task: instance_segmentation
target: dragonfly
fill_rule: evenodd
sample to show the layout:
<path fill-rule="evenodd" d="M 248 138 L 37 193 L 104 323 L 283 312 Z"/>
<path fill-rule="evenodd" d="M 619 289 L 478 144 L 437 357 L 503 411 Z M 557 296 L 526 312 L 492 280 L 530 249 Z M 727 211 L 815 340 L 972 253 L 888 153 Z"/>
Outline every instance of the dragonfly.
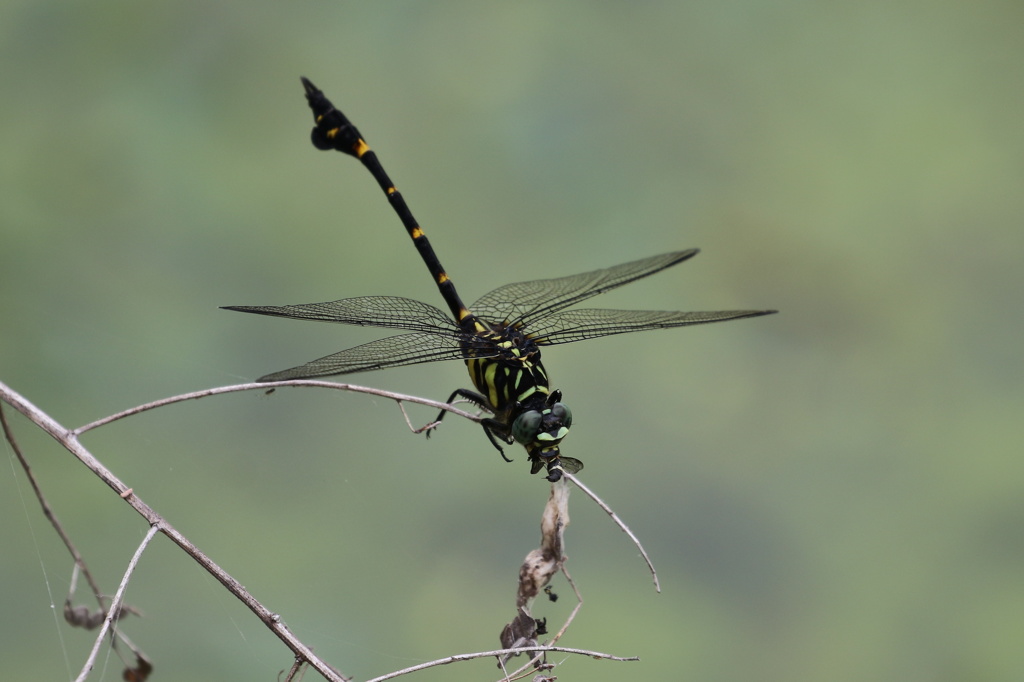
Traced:
<path fill-rule="evenodd" d="M 405 332 L 353 347 L 294 367 L 259 377 L 262 383 L 340 375 L 445 360 L 461 360 L 466 364 L 474 389 L 458 388 L 446 400 L 464 399 L 491 414 L 480 421 L 487 438 L 507 462 L 502 444 L 524 445 L 533 475 L 544 469 L 547 481 L 558 482 L 565 472 L 578 473 L 583 467 L 581 460 L 561 454 L 561 444 L 572 424 L 572 413 L 562 400 L 562 391 L 551 388 L 547 371 L 540 360 L 542 347 L 631 332 L 696 325 L 772 314 L 775 310 L 753 310 L 693 312 L 567 308 L 592 297 L 649 276 L 690 259 L 698 253 L 697 248 L 671 252 L 571 276 L 511 283 L 492 290 L 467 307 L 407 204 L 356 127 L 307 78 L 301 78 L 315 122 L 310 138 L 317 150 L 338 151 L 358 159 L 378 183 L 414 243 L 451 315 L 426 303 L 398 296 L 363 296 L 318 303 L 272 306 L 224 306 L 229 310 L 301 320 L 309 320 L 401 330 Z M 444 416 L 444 410 L 430 428 L 435 428 Z"/>

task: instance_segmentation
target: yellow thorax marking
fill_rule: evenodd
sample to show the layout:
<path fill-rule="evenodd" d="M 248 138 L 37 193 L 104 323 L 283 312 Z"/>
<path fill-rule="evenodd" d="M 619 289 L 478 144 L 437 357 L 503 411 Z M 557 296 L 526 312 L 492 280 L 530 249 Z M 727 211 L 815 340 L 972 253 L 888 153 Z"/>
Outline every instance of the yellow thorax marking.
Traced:
<path fill-rule="evenodd" d="M 499 368 L 497 363 L 490 362 L 485 366 L 484 377 L 485 383 L 488 388 L 488 395 L 491 405 L 498 405 L 499 403 L 496 384 L 495 381 L 495 375 Z"/>
<path fill-rule="evenodd" d="M 519 401 L 523 401 L 530 396 L 539 391 L 537 386 L 533 386 L 523 393 L 518 395 L 517 398 Z M 516 386 L 518 389 L 518 381 Z"/>

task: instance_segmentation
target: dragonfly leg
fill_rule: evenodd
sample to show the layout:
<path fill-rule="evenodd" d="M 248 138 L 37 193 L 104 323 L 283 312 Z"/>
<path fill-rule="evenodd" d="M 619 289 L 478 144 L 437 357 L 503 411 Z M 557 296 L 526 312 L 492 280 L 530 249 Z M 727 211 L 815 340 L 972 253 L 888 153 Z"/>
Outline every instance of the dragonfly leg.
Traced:
<path fill-rule="evenodd" d="M 514 443 L 514 439 L 509 430 L 508 426 L 497 420 L 489 418 L 485 418 L 481 422 L 485 432 L 491 443 L 499 452 L 504 461 L 509 462 L 514 461 L 505 455 L 502 447 L 498 444 L 497 439 L 499 438 L 509 444 Z"/>
<path fill-rule="evenodd" d="M 481 422 L 486 435 L 491 443 L 506 462 L 513 462 L 504 453 L 503 448 L 498 444 L 498 439 L 510 444 L 514 443 L 514 439 L 507 425 L 498 420 L 490 418 L 484 418 Z M 485 396 L 467 389 L 460 388 L 454 391 L 449 397 L 446 402 L 450 404 L 457 398 L 462 398 L 483 409 L 490 411 L 491 409 Z M 447 412 L 442 410 L 435 421 L 426 432 L 428 439 L 432 430 L 437 427 Z"/>
<path fill-rule="evenodd" d="M 462 398 L 479 407 L 490 411 L 490 408 L 485 397 L 481 394 L 465 389 L 460 388 L 452 392 L 452 393 L 445 402 L 452 404 L 457 397 Z M 438 416 L 434 422 L 426 432 L 428 439 L 431 433 L 440 423 L 447 413 L 447 410 L 441 410 Z"/>

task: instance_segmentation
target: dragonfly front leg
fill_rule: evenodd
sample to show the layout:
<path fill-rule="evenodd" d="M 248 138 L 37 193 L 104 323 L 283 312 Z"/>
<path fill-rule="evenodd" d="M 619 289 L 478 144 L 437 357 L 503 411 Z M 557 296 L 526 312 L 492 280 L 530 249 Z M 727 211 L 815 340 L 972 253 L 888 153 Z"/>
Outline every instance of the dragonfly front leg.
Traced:
<path fill-rule="evenodd" d="M 505 455 L 503 449 L 497 442 L 496 437 L 501 439 L 510 444 L 515 442 L 508 425 L 491 418 L 484 418 L 481 423 L 487 436 L 491 443 L 498 451 L 504 461 L 509 462 L 514 461 Z"/>
<path fill-rule="evenodd" d="M 499 439 L 510 445 L 515 442 L 508 425 L 498 420 L 489 417 L 481 420 L 481 424 L 490 442 L 506 462 L 513 462 L 504 453 L 503 448 L 498 444 Z M 450 404 L 457 398 L 462 398 L 483 409 L 491 411 L 491 408 L 486 398 L 482 394 L 466 389 L 461 388 L 454 391 L 449 397 L 446 402 Z M 431 433 L 440 423 L 447 412 L 442 410 L 435 421 L 426 432 L 429 439 Z"/>
<path fill-rule="evenodd" d="M 445 402 L 452 404 L 456 397 L 462 398 L 479 407 L 486 410 L 491 411 L 486 398 L 481 394 L 465 389 L 460 388 L 454 391 Z M 426 431 L 428 439 L 432 431 L 439 426 L 441 422 L 447 413 L 447 410 L 441 410 L 438 416 L 434 422 Z"/>

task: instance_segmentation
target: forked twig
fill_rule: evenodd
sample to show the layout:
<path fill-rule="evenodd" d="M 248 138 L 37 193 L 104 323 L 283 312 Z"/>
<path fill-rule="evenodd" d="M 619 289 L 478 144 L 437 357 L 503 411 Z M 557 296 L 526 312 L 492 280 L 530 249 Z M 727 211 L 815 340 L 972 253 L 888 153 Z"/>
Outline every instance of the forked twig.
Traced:
<path fill-rule="evenodd" d="M 480 421 L 480 417 L 441 402 L 360 386 L 308 380 L 290 380 L 270 383 L 253 383 L 214 388 L 175 396 L 137 406 L 92 422 L 73 430 L 68 430 L 19 394 L 0 382 L 0 400 L 8 403 L 74 455 L 150 523 L 150 530 L 129 564 L 117 593 L 106 612 L 101 631 L 78 679 L 83 681 L 94 664 L 96 653 L 106 634 L 112 629 L 122 611 L 121 598 L 139 558 L 156 532 L 163 533 L 219 581 L 265 623 L 294 653 L 297 661 L 305 661 L 326 679 L 335 682 L 347 682 L 348 678 L 320 659 L 288 630 L 277 614 L 272 613 L 253 597 L 241 584 L 222 569 L 137 496 L 79 442 L 78 437 L 83 433 L 126 417 L 178 402 L 227 393 L 287 386 L 308 386 L 359 392 L 395 400 L 405 416 L 404 402 L 409 402 L 448 411 L 473 421 Z M 380 682 L 431 667 L 483 657 L 499 657 L 521 653 L 535 653 L 534 660 L 519 670 L 524 670 L 547 652 L 560 652 L 616 661 L 635 661 L 639 657 L 621 657 L 595 651 L 546 645 L 528 645 L 476 653 L 454 655 L 387 674 L 368 682 Z M 84 562 L 54 517 L 17 446 L 2 410 L 0 410 L 4 433 L 14 448 L 36 491 L 45 515 L 52 521 L 103 607 L 105 599 L 87 571 Z M 636 537 L 607 505 L 571 474 L 565 475 L 604 509 L 639 548 L 654 576 L 655 585 L 660 590 L 654 568 Z M 560 639 L 582 604 L 580 593 L 564 568 L 559 546 L 558 569 L 564 572 L 579 602 L 552 641 Z M 149 662 L 134 648 L 140 668 Z"/>
<path fill-rule="evenodd" d="M 299 658 L 296 658 L 288 672 L 283 682 L 300 682 L 304 676 L 304 673 L 306 669 L 306 661 Z M 280 681 L 280 672 L 278 678 Z"/>
<path fill-rule="evenodd" d="M 84 682 L 93 667 L 101 645 L 107 633 L 114 625 L 120 614 L 123 597 L 128 585 L 131 576 L 142 554 L 152 539 L 160 529 L 155 523 L 150 528 L 130 560 L 117 590 L 113 598 L 93 646 L 75 682 Z M 137 657 L 139 652 L 135 651 Z"/>
<path fill-rule="evenodd" d="M 19 394 L 0 382 L 0 400 L 9 404 L 33 423 L 52 437 L 110 487 L 153 527 L 166 536 L 216 579 L 258 617 L 296 656 L 304 659 L 326 679 L 332 682 L 348 682 L 348 678 L 336 671 L 313 653 L 311 649 L 290 632 L 278 615 L 270 611 L 251 595 L 238 581 L 225 571 L 136 495 L 119 478 L 97 459 L 79 442 L 76 431 L 68 430 Z M 257 384 L 242 388 L 228 387 L 238 391 L 265 387 Z M 127 416 L 144 410 L 121 412 L 121 416 Z M 117 613 L 120 609 L 110 609 L 111 614 Z M 101 425 L 93 422 L 90 428 Z M 215 393 L 200 392 L 209 396 Z M 109 420 L 100 420 L 109 424 Z"/>
<path fill-rule="evenodd" d="M 403 416 L 405 422 L 412 433 L 417 435 L 424 432 L 428 432 L 440 425 L 441 422 L 436 420 L 429 422 L 423 426 L 419 427 L 415 427 L 412 423 L 402 401 L 398 401 L 397 404 Z"/>
<path fill-rule="evenodd" d="M 44 515 L 49 521 L 71 555 L 74 562 L 70 587 L 64 606 L 64 616 L 69 625 L 91 629 L 109 621 L 116 621 L 127 612 L 138 615 L 138 611 L 118 600 L 116 605 L 107 605 L 107 600 L 84 560 L 49 504 L 7 421 L 2 402 L 0 402 L 0 421 L 5 438 L 10 445 L 31 485 Z M 116 651 L 118 639 L 131 650 L 136 659 L 134 665 L 126 661 L 126 674 L 130 671 L 135 675 L 134 679 L 144 680 L 152 666 L 144 653 L 116 626 L 113 631 L 112 645 Z M 79 574 L 84 575 L 99 606 L 97 610 L 91 611 L 84 605 L 72 606 Z M 0 382 L 0 398 L 5 387 Z"/>

